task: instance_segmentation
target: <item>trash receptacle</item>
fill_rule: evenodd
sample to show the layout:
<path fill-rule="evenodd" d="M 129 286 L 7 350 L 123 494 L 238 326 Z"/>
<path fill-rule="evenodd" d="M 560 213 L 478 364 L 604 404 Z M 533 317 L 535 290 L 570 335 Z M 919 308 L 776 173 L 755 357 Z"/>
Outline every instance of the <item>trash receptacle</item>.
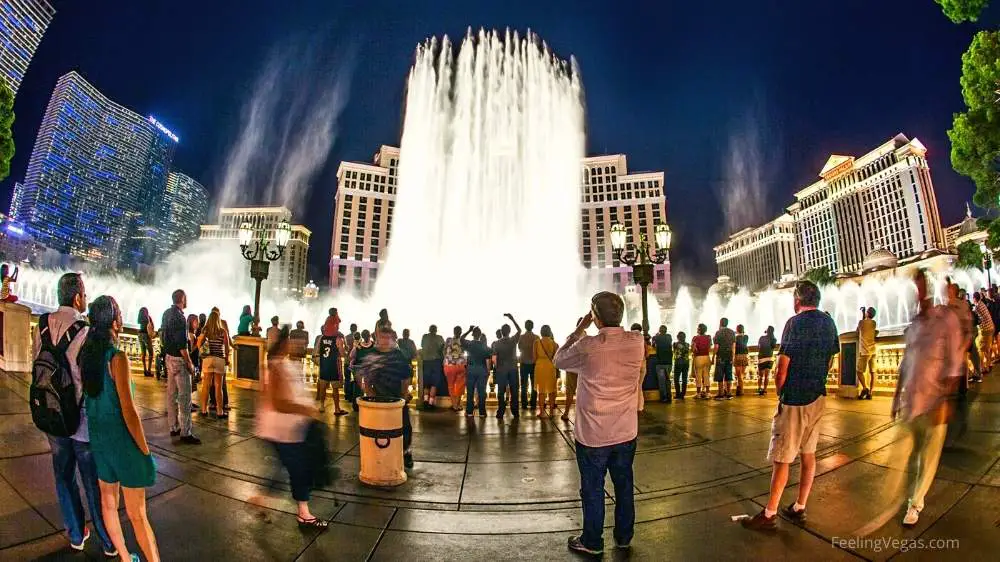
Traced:
<path fill-rule="evenodd" d="M 403 430 L 402 409 L 406 403 L 401 399 L 370 397 L 362 397 L 357 400 L 360 408 L 359 419 L 360 445 L 360 471 L 359 478 L 363 483 L 374 486 L 396 486 L 405 482 L 407 478 L 404 468 L 403 457 Z"/>

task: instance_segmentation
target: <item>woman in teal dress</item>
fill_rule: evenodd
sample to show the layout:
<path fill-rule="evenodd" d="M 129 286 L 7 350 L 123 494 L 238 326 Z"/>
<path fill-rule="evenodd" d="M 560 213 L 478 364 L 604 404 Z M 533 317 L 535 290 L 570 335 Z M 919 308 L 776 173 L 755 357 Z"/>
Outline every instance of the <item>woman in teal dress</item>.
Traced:
<path fill-rule="evenodd" d="M 130 554 L 126 546 L 118 514 L 120 489 L 127 513 L 145 560 L 159 562 L 158 547 L 146 513 L 145 489 L 155 482 L 156 469 L 132 395 L 133 391 L 127 356 L 116 348 L 122 325 L 120 309 L 112 297 L 100 296 L 89 306 L 90 327 L 78 358 L 86 401 L 85 405 L 90 425 L 91 447 L 100 487 L 102 512 L 108 531 L 122 561 L 140 560 L 137 554 Z"/>

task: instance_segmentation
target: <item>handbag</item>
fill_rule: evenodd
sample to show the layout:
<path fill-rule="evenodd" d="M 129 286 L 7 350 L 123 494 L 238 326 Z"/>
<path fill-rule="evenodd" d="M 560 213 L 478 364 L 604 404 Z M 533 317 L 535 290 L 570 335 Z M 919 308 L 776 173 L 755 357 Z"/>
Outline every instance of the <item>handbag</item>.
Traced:
<path fill-rule="evenodd" d="M 327 446 L 329 429 L 327 425 L 314 419 L 309 422 L 306 433 L 304 444 L 307 451 L 307 458 L 313 474 L 313 488 L 321 488 L 331 485 L 334 480 L 330 464 L 331 456 Z"/>
<path fill-rule="evenodd" d="M 544 354 L 554 366 L 554 356 L 549 354 L 543 342 L 543 340 L 539 339 L 538 344 L 542 349 Z M 558 379 L 561 373 L 559 369 L 556 369 L 555 372 Z"/>

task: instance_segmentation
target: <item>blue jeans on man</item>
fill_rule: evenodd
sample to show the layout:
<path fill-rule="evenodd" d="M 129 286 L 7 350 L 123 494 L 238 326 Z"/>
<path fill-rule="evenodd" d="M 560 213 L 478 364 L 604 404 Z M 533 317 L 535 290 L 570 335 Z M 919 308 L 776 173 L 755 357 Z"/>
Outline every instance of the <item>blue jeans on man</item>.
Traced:
<path fill-rule="evenodd" d="M 470 366 L 467 371 L 466 380 L 466 403 L 465 410 L 467 415 L 471 416 L 474 410 L 473 406 L 474 392 L 478 399 L 478 411 L 481 416 L 486 416 L 486 384 L 487 374 L 484 368 L 477 366 Z"/>
<path fill-rule="evenodd" d="M 510 394 L 510 407 L 513 417 L 519 417 L 519 399 L 518 395 L 519 387 L 519 376 L 516 368 L 502 372 L 498 371 L 495 376 L 497 387 L 496 391 L 498 402 L 498 407 L 497 418 L 501 417 L 505 414 L 507 406 L 507 399 L 506 392 L 509 388 Z"/>
<path fill-rule="evenodd" d="M 116 550 L 104 525 L 101 508 L 100 493 L 95 463 L 88 443 L 75 440 L 69 437 L 55 437 L 46 435 L 50 444 L 57 497 L 67 534 L 71 544 L 78 545 L 83 542 L 86 520 L 76 476 L 78 469 L 87 499 L 87 507 L 105 552 L 112 552 Z"/>
<path fill-rule="evenodd" d="M 672 369 L 672 363 L 657 363 L 655 368 L 660 396 L 660 402 L 669 403 L 671 402 L 670 384 L 670 377 Z"/>
<path fill-rule="evenodd" d="M 535 363 L 520 363 L 520 405 L 534 411 L 537 404 L 537 391 L 535 387 L 534 381 Z"/>
<path fill-rule="evenodd" d="M 636 438 L 626 442 L 602 447 L 589 447 L 576 442 L 576 454 L 581 482 L 580 494 L 582 501 L 584 524 L 580 540 L 586 548 L 594 550 L 603 550 L 603 533 L 605 510 L 605 474 L 609 472 L 615 491 L 615 516 L 614 537 L 617 545 L 628 545 L 633 538 L 635 518 L 633 478 L 633 463 L 636 450 Z"/>

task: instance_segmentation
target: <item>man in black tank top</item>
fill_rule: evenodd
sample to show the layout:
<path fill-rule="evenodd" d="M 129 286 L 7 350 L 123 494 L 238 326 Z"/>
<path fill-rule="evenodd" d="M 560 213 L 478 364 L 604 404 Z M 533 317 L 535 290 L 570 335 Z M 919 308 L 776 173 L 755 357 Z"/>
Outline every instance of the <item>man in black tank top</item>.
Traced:
<path fill-rule="evenodd" d="M 326 387 L 331 386 L 335 410 L 335 415 L 340 416 L 348 413 L 340 408 L 340 390 L 343 380 L 343 371 L 341 365 L 341 358 L 345 356 L 345 342 L 342 334 L 338 332 L 332 335 L 322 334 L 317 338 L 316 346 L 314 346 L 316 359 L 319 369 L 319 380 L 317 386 L 317 399 L 319 412 L 325 412 Z"/>

